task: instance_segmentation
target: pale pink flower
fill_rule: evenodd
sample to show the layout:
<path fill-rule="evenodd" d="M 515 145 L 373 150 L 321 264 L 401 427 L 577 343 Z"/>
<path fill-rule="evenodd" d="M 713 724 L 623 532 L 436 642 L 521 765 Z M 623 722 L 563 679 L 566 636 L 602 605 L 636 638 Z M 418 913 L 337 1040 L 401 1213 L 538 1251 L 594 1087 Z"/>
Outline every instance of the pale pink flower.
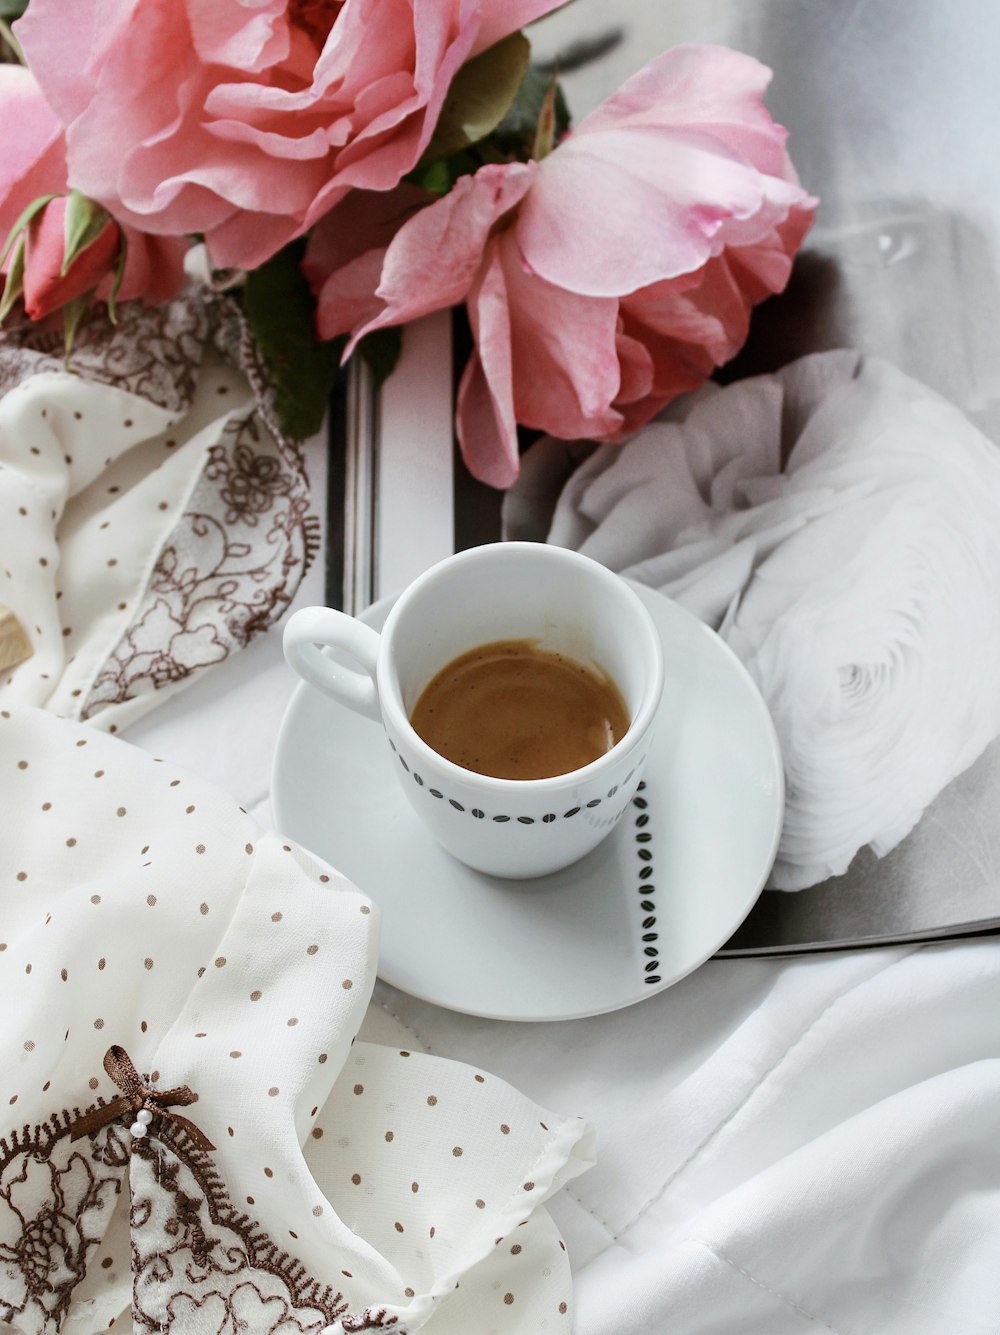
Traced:
<path fill-rule="evenodd" d="M 183 259 L 187 241 L 147 236 L 112 219 L 62 274 L 67 178 L 65 141 L 62 126 L 29 70 L 19 65 L 0 64 L 0 124 L 17 129 L 0 136 L 0 249 L 4 245 L 11 230 L 29 204 L 46 195 L 58 196 L 36 214 L 25 234 L 24 271 L 24 298 L 29 317 L 38 319 L 92 288 L 105 300 L 111 291 L 122 229 L 127 240 L 127 258 L 119 300 L 142 298 L 151 305 L 175 295 L 184 282 Z M 9 268 L 13 248 L 3 267 Z"/>
<path fill-rule="evenodd" d="M 363 250 L 364 225 L 357 221 L 338 242 L 344 259 L 324 276 L 322 259 L 339 210 L 318 229 L 308 272 L 319 299 L 319 329 L 324 338 L 351 329 L 355 340 L 374 328 L 401 323 L 466 300 L 476 345 L 460 385 L 457 419 L 462 450 L 473 473 L 496 486 L 508 486 L 518 473 L 517 423 L 559 436 L 621 441 L 678 394 L 695 387 L 736 352 L 746 338 L 751 306 L 786 286 L 794 256 L 812 220 L 816 202 L 802 189 L 785 149 L 786 132 L 773 122 L 762 101 L 771 72 L 751 57 L 716 46 L 682 46 L 648 64 L 540 162 L 485 167 L 415 214 L 403 213 L 396 234 Z"/>
<path fill-rule="evenodd" d="M 390 190 L 417 162 L 430 139 L 451 79 L 466 60 L 555 6 L 558 0 L 266 0 L 74 0 L 69 21 L 64 0 L 34 0 L 15 30 L 48 99 L 66 126 L 72 183 L 124 221 L 157 234 L 202 233 L 216 266 L 253 268 L 307 229 L 351 189 Z"/>

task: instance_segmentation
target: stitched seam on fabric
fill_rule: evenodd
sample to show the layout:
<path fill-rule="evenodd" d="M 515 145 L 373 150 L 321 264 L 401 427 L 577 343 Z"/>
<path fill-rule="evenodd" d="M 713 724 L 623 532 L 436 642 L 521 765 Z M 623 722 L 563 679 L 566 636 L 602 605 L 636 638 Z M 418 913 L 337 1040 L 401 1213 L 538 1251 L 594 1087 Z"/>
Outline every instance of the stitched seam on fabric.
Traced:
<path fill-rule="evenodd" d="M 694 1244 L 703 1247 L 717 1260 L 733 1269 L 752 1284 L 781 1302 L 800 1316 L 812 1323 L 817 1323 L 835 1335 L 850 1335 L 848 1332 L 832 1325 L 821 1317 L 809 1311 L 785 1293 L 766 1284 L 731 1258 L 720 1252 L 712 1245 L 700 1239 L 690 1239 Z"/>
<path fill-rule="evenodd" d="M 380 1008 L 410 1033 L 425 1050 L 428 1055 L 436 1055 L 433 1049 L 420 1034 L 419 1035 L 412 1025 L 405 1021 L 384 1002 L 378 1002 Z"/>
<path fill-rule="evenodd" d="M 609 1237 L 609 1243 L 616 1240 L 616 1236 L 612 1227 L 590 1206 L 575 1192 L 567 1185 L 562 1188 L 562 1192 L 572 1199 L 606 1231 Z"/>
<path fill-rule="evenodd" d="M 917 945 L 898 958 L 885 965 L 879 973 L 853 983 L 828 1001 L 799 1034 L 761 1075 L 746 1093 L 732 1108 L 725 1118 L 709 1131 L 682 1162 L 674 1169 L 657 1190 L 615 1236 L 616 1241 L 623 1237 L 663 1195 L 688 1167 L 748 1104 L 753 1097 L 827 1014 L 845 998 L 877 977 L 881 977 L 889 970 L 923 949 L 923 945 Z"/>

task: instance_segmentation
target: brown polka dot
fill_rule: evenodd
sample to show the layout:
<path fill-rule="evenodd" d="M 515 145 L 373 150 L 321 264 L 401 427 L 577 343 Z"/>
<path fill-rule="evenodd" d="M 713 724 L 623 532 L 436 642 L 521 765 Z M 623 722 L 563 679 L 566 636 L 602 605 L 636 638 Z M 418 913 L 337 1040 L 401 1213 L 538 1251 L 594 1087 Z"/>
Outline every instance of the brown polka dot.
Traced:
<path fill-rule="evenodd" d="M 523 1189 L 527 1192 L 534 1190 L 536 1184 L 532 1181 L 528 1181 L 523 1184 Z"/>
<path fill-rule="evenodd" d="M 148 1028 L 148 1024 L 144 1019 L 140 1023 L 140 1029 L 142 1033 L 147 1032 Z"/>
<path fill-rule="evenodd" d="M 320 1204 L 313 1207 L 312 1213 L 314 1217 L 320 1217 L 323 1213 L 323 1208 Z"/>
<path fill-rule="evenodd" d="M 102 1268 L 109 1269 L 113 1264 L 113 1258 L 109 1256 L 102 1259 L 101 1264 Z"/>
<path fill-rule="evenodd" d="M 503 1300 L 506 1305 L 511 1305 L 514 1301 L 514 1295 L 510 1292 L 506 1292 Z"/>
<path fill-rule="evenodd" d="M 151 970 L 154 966 L 154 960 L 150 957 L 146 957 L 144 960 L 144 967 L 147 971 Z"/>
<path fill-rule="evenodd" d="M 182 781 L 178 779 L 175 779 L 170 782 L 169 786 L 178 786 Z"/>
<path fill-rule="evenodd" d="M 25 1040 L 23 1044 L 24 1050 L 29 1052 L 34 1050 L 35 1045 L 32 1040 Z"/>
<path fill-rule="evenodd" d="M 360 912 L 365 915 L 369 915 L 371 911 L 369 906 L 365 905 L 360 907 Z"/>
<path fill-rule="evenodd" d="M 355 1095 L 359 1095 L 363 1094 L 364 1090 L 363 1084 L 354 1084 L 353 1091 Z"/>
<path fill-rule="evenodd" d="M 510 1127 L 506 1124 L 501 1124 L 500 1127 L 502 1134 L 506 1135 L 510 1133 Z"/>
<path fill-rule="evenodd" d="M 311 956 L 317 954 L 319 946 L 315 944 L 311 944 L 307 949 L 306 953 Z"/>
<path fill-rule="evenodd" d="M 144 845 L 140 851 L 141 855 L 145 855 L 149 850 L 150 845 Z"/>
<path fill-rule="evenodd" d="M 249 999 L 253 1002 L 260 1000 L 262 996 L 262 992 L 259 990 L 254 990 L 250 995 Z"/>
<path fill-rule="evenodd" d="M 156 905 L 157 899 L 155 895 L 151 894 L 146 897 L 147 905 L 151 907 Z"/>
<path fill-rule="evenodd" d="M 126 808 L 122 807 L 118 807 L 115 814 L 119 817 L 124 817 L 126 814 Z"/>
<path fill-rule="evenodd" d="M 88 1087 L 93 1090 L 97 1089 L 99 1086 L 99 1082 L 96 1077 L 91 1077 L 88 1081 Z"/>
<path fill-rule="evenodd" d="M 481 1199 L 477 1199 L 475 1202 L 476 1207 L 480 1209 L 485 1209 L 485 1201 Z"/>
<path fill-rule="evenodd" d="M 9 1098 L 9 1105 L 12 1105 L 16 1103 L 18 1099 L 18 1094 L 15 1094 Z"/>
<path fill-rule="evenodd" d="M 462 1156 L 463 1152 L 462 1147 L 458 1146 L 454 1146 L 452 1150 L 452 1155 L 457 1158 Z"/>
<path fill-rule="evenodd" d="M 158 505 L 159 510 L 164 511 L 168 508 L 167 502 L 161 501 Z"/>
<path fill-rule="evenodd" d="M 435 1227 L 431 1226 L 429 1230 L 429 1237 L 432 1238 L 435 1236 Z"/>
<path fill-rule="evenodd" d="M 77 842 L 76 838 L 72 837 L 66 839 L 66 846 L 71 848 L 76 846 Z"/>
<path fill-rule="evenodd" d="M 351 990 L 353 986 L 353 981 L 350 979 L 345 979 L 342 983 L 342 988 L 345 990 Z"/>
<path fill-rule="evenodd" d="M 475 1081 L 479 1083 L 484 1083 L 484 1077 L 480 1074 L 476 1074 L 474 1077 Z"/>
<path fill-rule="evenodd" d="M 245 852 L 249 855 L 253 853 L 253 847 L 252 843 L 247 843 L 245 846 Z"/>
<path fill-rule="evenodd" d="M 406 1058 L 410 1057 L 411 1055 L 410 1051 L 406 1050 L 400 1050 L 399 1053 L 400 1056 Z"/>
<path fill-rule="evenodd" d="M 251 1196 L 246 1196 L 246 1202 L 250 1205 L 255 1205 L 255 1199 Z"/>
<path fill-rule="evenodd" d="M 207 915 L 209 911 L 209 907 L 207 903 L 202 902 L 199 909 L 202 916 Z"/>
<path fill-rule="evenodd" d="M 273 1170 L 268 1167 L 264 1167 L 263 1171 L 265 1176 L 269 1178 L 273 1178 Z"/>
<path fill-rule="evenodd" d="M 323 1128 L 318 1127 L 314 1127 L 311 1132 L 311 1136 L 315 1139 L 321 1139 L 324 1133 Z"/>
<path fill-rule="evenodd" d="M 98 967 L 99 971 L 103 971 L 106 966 L 106 958 L 102 957 L 98 960 Z"/>
<path fill-rule="evenodd" d="M 60 976 L 62 981 L 68 981 L 68 972 L 64 967 L 60 972 Z"/>
<path fill-rule="evenodd" d="M 16 878 L 20 882 L 24 882 L 27 878 L 27 873 L 23 870 L 18 872 Z"/>
<path fill-rule="evenodd" d="M 230 1137 L 234 1137 L 235 1133 L 233 1127 L 227 1127 L 227 1131 Z"/>
<path fill-rule="evenodd" d="M 32 971 L 32 964 L 28 963 L 25 968 L 25 973 L 30 975 Z"/>
<path fill-rule="evenodd" d="M 18 769 L 24 770 L 28 768 L 28 762 L 25 760 L 20 760 L 18 763 Z"/>
<path fill-rule="evenodd" d="M 51 809 L 52 804 L 49 802 L 47 802 L 42 804 L 41 808 L 43 811 L 47 811 Z"/>
<path fill-rule="evenodd" d="M 324 1064 L 327 1060 L 327 1053 L 321 1053 L 318 1057 L 318 1064 Z"/>
<path fill-rule="evenodd" d="M 229 1054 L 230 1058 L 237 1059 L 242 1056 L 241 1050 L 232 1050 Z"/>
<path fill-rule="evenodd" d="M 438 1101 L 437 1097 L 434 1095 L 429 1095 L 426 1100 L 427 1104 L 430 1106 L 435 1106 Z"/>
<path fill-rule="evenodd" d="M 359 1185 L 362 1180 L 361 1175 L 355 1172 L 352 1176 L 351 1180 L 354 1185 Z"/>
<path fill-rule="evenodd" d="M 395 1229 L 398 1233 L 402 1233 L 405 1231 L 402 1223 L 397 1220 L 394 1224 Z"/>
<path fill-rule="evenodd" d="M 192 814 L 196 809 L 194 805 L 188 805 L 185 809 L 186 814 Z"/>
<path fill-rule="evenodd" d="M 200 966 L 197 972 L 197 977 L 199 978 L 203 977 L 206 971 L 205 966 Z"/>
<path fill-rule="evenodd" d="M 280 922 L 283 916 L 281 912 L 276 912 L 271 915 L 271 921 L 275 923 Z"/>
<path fill-rule="evenodd" d="M 62 630 L 63 637 L 69 637 L 72 633 L 72 629 L 69 627 L 64 627 Z"/>
<path fill-rule="evenodd" d="M 94 1020 L 93 1027 L 97 1030 L 101 1030 L 104 1026 L 104 1022 L 103 1018 L 99 1017 Z"/>
<path fill-rule="evenodd" d="M 560 1314 L 564 1314 L 568 1311 L 566 1302 L 562 1301 L 559 1305 L 558 1310 Z"/>
<path fill-rule="evenodd" d="M 205 844 L 198 844 L 195 848 L 196 854 L 204 854 L 205 850 Z"/>
<path fill-rule="evenodd" d="M 207 1036 L 207 1032 L 203 1031 L 199 1031 L 194 1034 L 194 1038 L 202 1038 Z"/>
<path fill-rule="evenodd" d="M 215 959 L 214 963 L 216 968 L 220 968 L 225 967 L 227 962 L 226 957 L 220 956 Z"/>
<path fill-rule="evenodd" d="M 105 772 L 103 769 L 99 769 L 94 772 L 93 778 L 100 778 L 104 776 Z"/>
<path fill-rule="evenodd" d="M 101 897 L 99 894 L 95 894 L 90 897 L 90 902 L 95 905 L 99 904 L 101 901 Z"/>
<path fill-rule="evenodd" d="M 330 880 L 330 876 L 324 873 L 320 875 L 319 879 L 321 883 L 328 883 Z"/>
<path fill-rule="evenodd" d="M 341 1272 L 344 1276 L 349 1278 L 353 1278 L 353 1273 L 346 1270 L 342 1270 Z"/>
<path fill-rule="evenodd" d="M 404 1289 L 404 1295 L 411 1298 L 415 1295 L 415 1291 L 412 1288 L 408 1287 Z"/>
<path fill-rule="evenodd" d="M 387 1143 L 391 1143 L 394 1139 L 394 1134 L 391 1130 L 385 1132 L 384 1138 Z"/>
<path fill-rule="evenodd" d="M 510 1250 L 512 1255 L 517 1255 L 521 1253 L 522 1249 L 521 1245 L 516 1243 L 512 1245 Z"/>
<path fill-rule="evenodd" d="M 299 1022 L 297 1017 L 290 1017 L 286 1023 L 288 1027 L 295 1027 Z"/>
<path fill-rule="evenodd" d="M 268 1089 L 268 1096 L 273 1097 L 277 1096 L 280 1092 L 279 1087 L 273 1086 Z"/>

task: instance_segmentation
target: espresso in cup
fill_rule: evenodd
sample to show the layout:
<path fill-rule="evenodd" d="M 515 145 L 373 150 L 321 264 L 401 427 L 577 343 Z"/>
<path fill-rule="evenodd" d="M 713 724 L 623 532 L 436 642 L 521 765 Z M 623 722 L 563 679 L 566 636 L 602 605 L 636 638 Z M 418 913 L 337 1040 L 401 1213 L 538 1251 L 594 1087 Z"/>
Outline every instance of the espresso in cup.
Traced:
<path fill-rule="evenodd" d="M 311 685 L 381 725 L 371 735 L 372 748 L 385 747 L 387 778 L 399 784 L 415 817 L 452 854 L 478 872 L 506 878 L 539 878 L 573 863 L 596 847 L 621 821 L 640 782 L 663 685 L 663 652 L 657 628 L 637 593 L 617 575 L 586 556 L 548 544 L 503 542 L 460 551 L 423 573 L 395 600 L 380 634 L 361 621 L 329 608 L 300 608 L 285 625 L 284 642 L 287 660 Z M 517 668 L 512 690 L 458 711 L 453 760 L 443 735 L 450 710 L 423 709 L 420 698 L 439 677 L 442 698 L 476 696 L 463 680 L 485 648 L 490 651 L 479 666 L 488 685 Z M 511 756 L 525 713 L 552 726 L 532 743 L 532 768 L 524 767 L 525 755 Z M 549 681 L 529 708 L 528 679 Z M 487 752 L 487 723 L 497 735 L 497 754 Z M 425 739 L 420 730 L 423 713 L 435 720 Z"/>
<path fill-rule="evenodd" d="M 409 719 L 415 731 L 436 753 L 465 769 L 495 778 L 522 780 L 550 778 L 580 769 L 606 753 L 625 735 L 631 718 L 616 684 L 607 675 L 564 654 L 540 647 L 537 641 L 512 639 L 487 643 L 458 656 L 437 673 L 422 692 Z"/>

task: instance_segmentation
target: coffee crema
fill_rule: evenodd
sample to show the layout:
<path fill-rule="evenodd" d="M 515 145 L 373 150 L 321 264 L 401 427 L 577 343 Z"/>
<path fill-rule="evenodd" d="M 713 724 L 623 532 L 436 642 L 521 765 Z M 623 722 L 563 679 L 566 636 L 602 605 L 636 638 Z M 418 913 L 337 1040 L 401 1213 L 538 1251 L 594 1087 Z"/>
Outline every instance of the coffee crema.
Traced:
<path fill-rule="evenodd" d="M 626 732 L 631 720 L 619 690 L 611 678 L 563 654 L 539 648 L 534 640 L 494 641 L 464 653 L 443 667 L 424 689 L 409 719 L 416 733 L 436 752 L 465 769 L 493 777 L 522 780 L 552 777 L 583 767 L 610 750 Z"/>

